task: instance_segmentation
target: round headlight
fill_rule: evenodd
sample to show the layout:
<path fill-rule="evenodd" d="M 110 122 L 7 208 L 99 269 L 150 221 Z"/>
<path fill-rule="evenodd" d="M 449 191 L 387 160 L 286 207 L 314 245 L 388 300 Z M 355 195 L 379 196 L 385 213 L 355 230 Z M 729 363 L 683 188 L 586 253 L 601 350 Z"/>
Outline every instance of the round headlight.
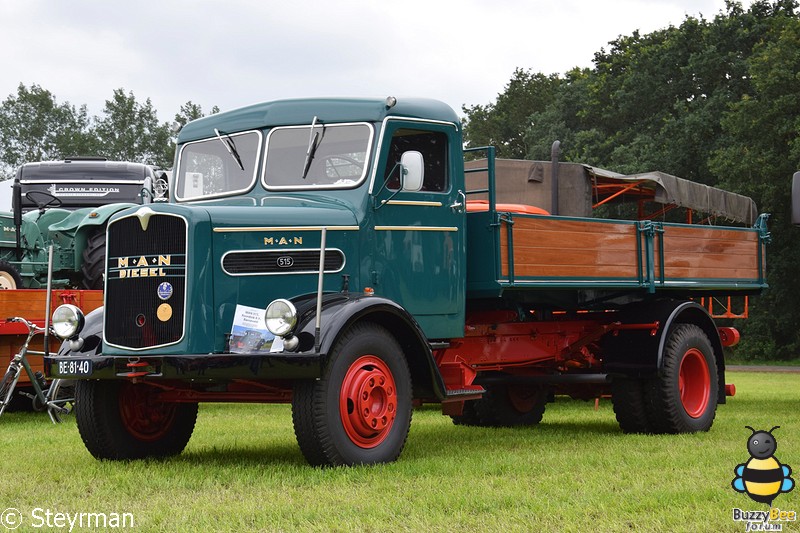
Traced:
<path fill-rule="evenodd" d="M 79 333 L 83 329 L 84 323 L 84 316 L 81 310 L 76 306 L 69 304 L 65 304 L 58 307 L 54 312 L 52 316 L 52 328 L 55 335 L 62 339 L 68 339 L 73 337 Z"/>
<path fill-rule="evenodd" d="M 297 318 L 297 312 L 295 307 L 290 301 L 283 299 L 277 299 L 270 303 L 266 310 L 265 320 L 267 329 L 276 336 L 284 336 L 290 333 L 296 324 Z"/>

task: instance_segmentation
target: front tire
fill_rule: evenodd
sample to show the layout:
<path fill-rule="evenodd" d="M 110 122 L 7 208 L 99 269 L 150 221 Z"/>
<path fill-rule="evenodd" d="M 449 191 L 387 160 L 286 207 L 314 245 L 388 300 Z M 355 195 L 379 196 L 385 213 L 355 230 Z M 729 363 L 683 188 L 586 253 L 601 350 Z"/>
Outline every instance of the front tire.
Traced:
<path fill-rule="evenodd" d="M 670 332 L 663 353 L 662 365 L 657 375 L 644 389 L 646 406 L 653 431 L 657 433 L 689 433 L 709 430 L 715 417 L 718 393 L 718 376 L 714 353 L 710 340 L 701 328 L 693 324 L 676 324 Z"/>
<path fill-rule="evenodd" d="M 158 401 L 155 396 L 158 390 L 144 384 L 136 384 L 126 381 L 91 381 L 81 380 L 76 383 L 75 415 L 80 434 L 88 451 L 96 458 L 118 460 L 166 457 L 179 454 L 184 449 L 190 438 L 196 422 L 198 407 L 196 403 L 167 403 Z"/>
<path fill-rule="evenodd" d="M 292 414 L 296 438 L 304 456 L 311 465 L 318 466 L 372 464 L 392 462 L 399 456 L 405 444 L 410 427 L 412 412 L 411 405 L 412 393 L 410 372 L 402 351 L 396 339 L 383 327 L 370 323 L 360 323 L 350 328 L 335 345 L 323 375 L 319 380 L 297 382 L 293 391 Z"/>

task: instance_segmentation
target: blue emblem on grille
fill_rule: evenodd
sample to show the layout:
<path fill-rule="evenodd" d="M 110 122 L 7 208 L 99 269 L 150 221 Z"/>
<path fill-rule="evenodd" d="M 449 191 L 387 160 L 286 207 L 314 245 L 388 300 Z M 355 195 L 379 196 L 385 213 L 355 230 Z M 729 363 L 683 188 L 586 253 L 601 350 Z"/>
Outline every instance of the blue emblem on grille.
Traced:
<path fill-rule="evenodd" d="M 173 292 L 173 286 L 168 282 L 162 282 L 158 287 L 157 291 L 158 297 L 162 300 L 168 300 L 172 296 Z"/>

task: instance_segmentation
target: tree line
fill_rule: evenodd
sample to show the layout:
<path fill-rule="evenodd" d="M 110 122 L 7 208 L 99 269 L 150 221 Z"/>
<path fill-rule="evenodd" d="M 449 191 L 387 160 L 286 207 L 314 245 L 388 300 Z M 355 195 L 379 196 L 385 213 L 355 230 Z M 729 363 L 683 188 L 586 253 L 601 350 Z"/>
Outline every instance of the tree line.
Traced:
<path fill-rule="evenodd" d="M 749 359 L 790 359 L 800 356 L 800 231 L 790 224 L 790 178 L 800 167 L 800 21 L 795 0 L 756 0 L 746 11 L 739 2 L 727 1 L 724 11 L 709 19 L 687 16 L 681 24 L 649 33 L 621 36 L 594 54 L 593 67 L 573 69 L 560 76 L 518 68 L 494 103 L 464 107 L 464 130 L 468 146 L 495 145 L 500 157 L 549 160 L 552 141 L 561 140 L 562 160 L 584 163 L 628 174 L 657 170 L 751 196 L 761 212 L 771 213 L 770 226 L 772 240 L 767 253 L 768 291 L 750 302 L 750 319 L 743 324 L 743 341 L 737 353 Z"/>
<path fill-rule="evenodd" d="M 8 96 L 0 105 L 0 181 L 12 178 L 20 165 L 29 162 L 64 159 L 75 156 L 98 156 L 113 160 L 132 161 L 150 164 L 169 169 L 173 163 L 177 128 L 171 122 L 159 122 L 156 110 L 148 97 L 144 102 L 138 101 L 132 92 L 127 92 L 122 88 L 114 90 L 111 98 L 106 101 L 101 115 L 90 117 L 86 105 L 76 107 L 68 102 L 59 103 L 55 95 L 37 84 L 28 87 L 21 83 L 14 94 Z M 189 101 L 182 105 L 173 118 L 180 127 L 194 119 L 204 116 L 201 106 Z M 210 113 L 220 111 L 215 105 Z"/>

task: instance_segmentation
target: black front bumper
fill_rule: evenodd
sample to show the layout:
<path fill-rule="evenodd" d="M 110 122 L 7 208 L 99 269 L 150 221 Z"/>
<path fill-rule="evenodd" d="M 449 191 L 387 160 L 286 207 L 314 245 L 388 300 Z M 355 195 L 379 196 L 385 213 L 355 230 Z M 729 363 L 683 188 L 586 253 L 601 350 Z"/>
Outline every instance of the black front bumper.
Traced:
<path fill-rule="evenodd" d="M 49 378 L 79 379 L 128 379 L 132 378 L 207 381 L 295 379 L 312 379 L 320 377 L 324 353 L 268 353 L 264 354 L 207 354 L 151 355 L 137 357 L 101 355 L 91 356 L 62 356 L 56 355 L 44 358 L 45 373 Z"/>

